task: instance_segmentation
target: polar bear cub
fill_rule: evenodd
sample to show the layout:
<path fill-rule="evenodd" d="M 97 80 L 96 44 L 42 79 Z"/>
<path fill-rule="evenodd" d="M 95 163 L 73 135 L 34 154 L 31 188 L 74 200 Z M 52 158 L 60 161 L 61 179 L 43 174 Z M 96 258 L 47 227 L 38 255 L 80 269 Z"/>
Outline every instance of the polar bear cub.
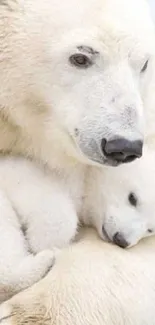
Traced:
<path fill-rule="evenodd" d="M 142 158 L 129 164 L 120 166 L 115 168 L 105 167 L 104 170 L 99 169 L 91 173 L 88 186 L 84 215 L 85 222 L 91 224 L 96 227 L 101 237 L 106 240 L 113 242 L 122 248 L 134 246 L 142 238 L 155 234 L 155 151 L 145 147 Z"/>
<path fill-rule="evenodd" d="M 23 158 L 1 157 L 0 162 L 0 182 L 1 186 L 0 195 L 0 248 L 0 301 L 4 300 L 16 293 L 31 285 L 40 279 L 46 274 L 53 264 L 54 258 L 54 254 L 52 250 L 56 247 L 60 248 L 70 243 L 77 233 L 78 221 L 95 227 L 102 239 L 113 242 L 121 247 L 128 247 L 136 244 L 141 238 L 154 234 L 155 230 L 155 154 L 153 151 L 146 149 L 142 158 L 134 162 L 127 165 L 114 168 L 107 167 L 103 168 L 90 168 L 89 172 L 83 181 L 83 186 L 79 187 L 77 183 L 68 184 L 65 179 L 53 173 L 52 176 L 46 168 L 42 169 L 38 166 Z"/>

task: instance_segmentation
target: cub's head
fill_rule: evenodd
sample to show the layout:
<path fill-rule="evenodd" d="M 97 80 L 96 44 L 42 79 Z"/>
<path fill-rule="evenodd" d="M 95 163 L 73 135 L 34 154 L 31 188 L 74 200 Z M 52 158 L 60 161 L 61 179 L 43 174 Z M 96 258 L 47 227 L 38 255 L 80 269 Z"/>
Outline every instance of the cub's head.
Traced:
<path fill-rule="evenodd" d="M 42 1 L 34 0 L 3 0 L 1 5 L 0 22 L 0 82 L 1 86 L 0 97 L 3 118 L 14 126 L 22 129 L 22 135 L 27 134 L 32 141 L 28 141 L 34 144 L 33 138 L 36 130 L 45 148 L 51 144 L 51 156 L 53 143 L 64 150 L 69 156 L 75 156 L 81 162 L 103 164 L 115 166 L 121 163 L 129 162 L 142 156 L 144 125 L 144 116 L 143 97 L 145 93 L 145 82 L 148 78 L 151 67 L 151 61 L 154 50 L 154 33 L 147 6 L 144 0 L 103 0 L 92 0 L 88 1 L 78 0 L 68 0 L 63 2 L 59 0 L 46 0 Z"/>
<path fill-rule="evenodd" d="M 102 181 L 102 212 L 100 217 L 96 217 L 95 224 L 102 238 L 107 239 L 122 247 L 129 247 L 134 245 L 142 238 L 155 234 L 155 152 L 145 149 L 142 158 L 128 165 L 124 165 L 120 166 L 115 169 L 109 167 L 105 169 Z"/>

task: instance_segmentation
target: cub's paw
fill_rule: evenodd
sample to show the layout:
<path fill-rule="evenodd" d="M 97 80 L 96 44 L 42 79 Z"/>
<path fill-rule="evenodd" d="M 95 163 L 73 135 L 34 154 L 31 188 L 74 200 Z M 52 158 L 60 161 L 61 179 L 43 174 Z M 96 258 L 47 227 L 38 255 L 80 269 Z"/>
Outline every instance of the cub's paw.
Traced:
<path fill-rule="evenodd" d="M 55 262 L 55 256 L 54 251 L 50 250 L 44 250 L 44 251 L 37 253 L 39 254 L 34 255 L 31 261 L 31 274 L 35 276 L 35 282 L 39 281 L 41 278 L 45 277 L 48 272 L 50 271 L 53 266 Z"/>
<path fill-rule="evenodd" d="M 35 283 L 42 279 L 50 270 L 53 266 L 55 261 L 55 256 L 53 251 L 51 250 L 45 250 L 40 252 L 35 255 L 29 255 L 22 261 L 17 269 L 14 274 L 12 284 L 14 283 L 14 288 L 16 288 L 17 292 L 18 292 L 33 285 Z"/>

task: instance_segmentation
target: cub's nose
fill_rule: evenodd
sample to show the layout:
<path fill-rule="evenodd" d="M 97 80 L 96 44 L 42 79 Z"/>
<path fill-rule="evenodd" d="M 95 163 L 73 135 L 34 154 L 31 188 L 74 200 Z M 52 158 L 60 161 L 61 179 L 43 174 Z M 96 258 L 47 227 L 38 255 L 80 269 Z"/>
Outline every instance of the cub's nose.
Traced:
<path fill-rule="evenodd" d="M 118 246 L 122 248 L 125 248 L 129 246 L 129 244 L 124 237 L 120 232 L 116 232 L 114 235 L 112 240 L 113 242 L 114 243 Z"/>
<path fill-rule="evenodd" d="M 125 163 L 130 162 L 136 159 L 136 158 L 140 158 L 142 156 L 143 142 L 144 141 L 138 140 L 134 141 L 130 141 L 124 138 L 117 138 L 110 140 L 109 141 L 104 138 L 101 141 L 101 148 L 104 155 L 106 157 L 110 159 L 121 163 Z"/>

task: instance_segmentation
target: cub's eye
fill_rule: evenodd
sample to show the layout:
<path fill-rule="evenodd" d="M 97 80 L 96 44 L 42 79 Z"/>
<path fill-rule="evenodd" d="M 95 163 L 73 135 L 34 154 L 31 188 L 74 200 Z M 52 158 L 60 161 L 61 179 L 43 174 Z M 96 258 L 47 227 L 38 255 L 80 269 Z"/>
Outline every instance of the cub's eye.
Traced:
<path fill-rule="evenodd" d="M 70 56 L 69 60 L 71 64 L 79 68 L 87 68 L 92 65 L 92 62 L 90 58 L 85 55 L 77 53 L 78 54 L 75 54 L 71 56 Z"/>
<path fill-rule="evenodd" d="M 136 195 L 132 192 L 131 192 L 128 197 L 128 200 L 131 205 L 135 207 L 137 206 L 138 201 Z"/>
<path fill-rule="evenodd" d="M 148 233 L 153 233 L 153 229 L 148 229 Z"/>
<path fill-rule="evenodd" d="M 141 73 L 145 72 L 147 69 L 149 60 L 147 60 L 144 65 L 142 69 L 141 68 Z"/>

